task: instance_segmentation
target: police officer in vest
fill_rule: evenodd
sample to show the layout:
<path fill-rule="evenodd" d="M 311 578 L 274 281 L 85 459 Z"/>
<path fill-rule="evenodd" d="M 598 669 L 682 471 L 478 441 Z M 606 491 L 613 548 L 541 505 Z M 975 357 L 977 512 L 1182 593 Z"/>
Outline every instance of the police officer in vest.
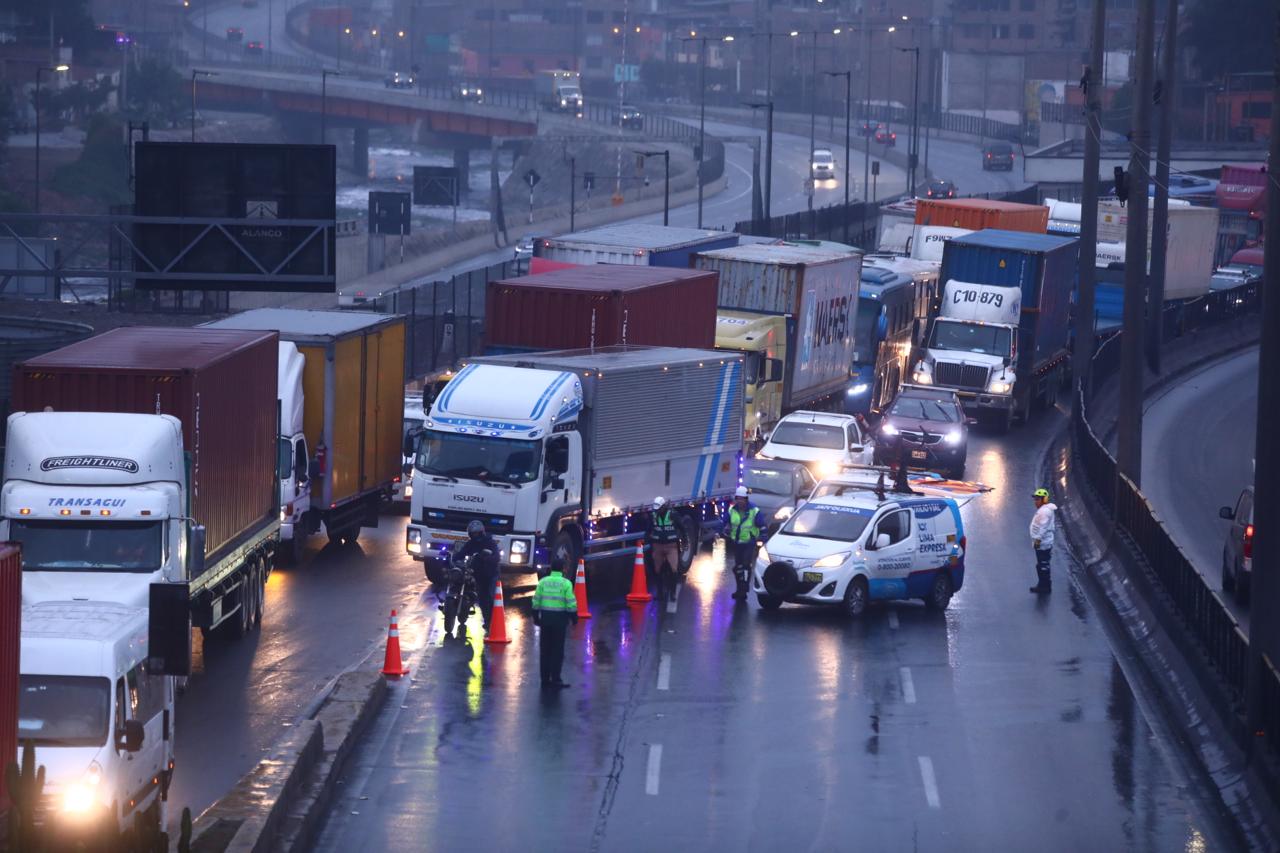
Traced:
<path fill-rule="evenodd" d="M 564 657 L 565 640 L 569 626 L 578 622 L 577 607 L 573 584 L 563 574 L 565 563 L 563 558 L 557 556 L 552 559 L 550 572 L 538 582 L 532 601 L 534 623 L 540 627 L 540 664 L 541 684 L 543 688 L 565 688 L 571 686 L 562 680 L 561 674 Z"/>
<path fill-rule="evenodd" d="M 728 521 L 724 534 L 730 550 L 736 584 L 736 589 L 732 597 L 741 600 L 746 598 L 749 579 L 755 560 L 761 530 L 758 525 L 758 508 L 749 501 L 747 487 L 739 486 L 735 493 L 735 499 L 729 510 Z"/>
<path fill-rule="evenodd" d="M 677 526 L 677 517 L 672 511 L 664 497 L 658 496 L 653 501 L 648 534 L 648 538 L 658 600 L 676 599 L 678 573 L 680 568 L 679 549 L 679 532 Z"/>

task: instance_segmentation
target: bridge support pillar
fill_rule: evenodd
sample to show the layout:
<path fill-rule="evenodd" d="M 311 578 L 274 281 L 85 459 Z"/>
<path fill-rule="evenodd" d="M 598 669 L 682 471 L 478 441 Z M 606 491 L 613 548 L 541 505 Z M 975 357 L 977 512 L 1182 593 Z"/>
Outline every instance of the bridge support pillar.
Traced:
<path fill-rule="evenodd" d="M 454 167 L 459 177 L 460 186 L 459 189 L 460 198 L 465 199 L 469 196 L 468 190 L 469 186 L 470 164 L 471 148 L 455 148 L 454 153 Z"/>
<path fill-rule="evenodd" d="M 352 164 L 353 171 L 358 175 L 363 176 L 368 175 L 369 161 L 369 128 L 357 125 L 354 129 Z"/>

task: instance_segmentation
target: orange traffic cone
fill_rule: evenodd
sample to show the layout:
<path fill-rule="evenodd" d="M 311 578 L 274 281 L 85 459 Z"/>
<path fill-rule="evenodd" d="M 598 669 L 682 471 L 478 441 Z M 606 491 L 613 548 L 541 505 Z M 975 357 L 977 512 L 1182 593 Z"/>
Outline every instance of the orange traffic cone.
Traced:
<path fill-rule="evenodd" d="M 399 677 L 409 673 L 409 669 L 404 666 L 401 655 L 399 636 L 397 612 L 393 609 L 390 615 L 388 637 L 382 675 L 394 677 Z"/>
<path fill-rule="evenodd" d="M 592 615 L 588 609 L 586 582 L 584 561 L 580 559 L 577 568 L 574 587 L 576 601 L 578 609 L 577 614 L 580 619 L 589 619 Z"/>
<path fill-rule="evenodd" d="M 644 555 L 644 543 L 642 539 L 636 546 L 631 593 L 626 596 L 626 601 L 630 603 L 646 603 L 652 601 L 652 596 L 648 593 Z"/>
<path fill-rule="evenodd" d="M 505 625 L 505 610 L 501 583 L 500 578 L 495 580 L 495 588 L 493 604 L 490 620 L 489 631 L 485 639 L 485 644 L 506 644 L 511 642 L 507 635 Z"/>

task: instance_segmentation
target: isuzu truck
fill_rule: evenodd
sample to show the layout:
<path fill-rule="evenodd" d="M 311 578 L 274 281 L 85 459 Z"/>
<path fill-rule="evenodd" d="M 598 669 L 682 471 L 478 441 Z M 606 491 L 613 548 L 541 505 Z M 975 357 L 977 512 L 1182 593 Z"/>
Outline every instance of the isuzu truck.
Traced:
<path fill-rule="evenodd" d="M 998 429 L 1007 429 L 1014 419 L 1026 420 L 1034 402 L 1052 405 L 1069 372 L 1069 305 L 1077 274 L 1078 241 L 1067 237 L 990 229 L 952 239 L 945 244 L 940 279 L 944 282 L 941 309 L 929 328 L 922 358 L 914 366 L 912 382 L 956 390 L 965 409 L 989 420 Z"/>
<path fill-rule="evenodd" d="M 650 347 L 616 347 L 482 358 L 468 363 L 435 399 L 421 432 L 409 436 L 416 448 L 411 517 L 406 536 L 407 551 L 414 559 L 427 561 L 427 576 L 434 577 L 452 549 L 467 539 L 467 524 L 478 519 L 499 542 L 503 568 L 522 572 L 546 566 L 552 556 L 562 557 L 570 568 L 581 557 L 590 562 L 630 552 L 643 534 L 636 516 L 647 511 L 656 496 L 664 496 L 679 516 L 681 568 L 689 566 L 699 542 L 719 523 L 719 506 L 738 487 L 742 448 L 742 356 L 717 351 Z"/>
<path fill-rule="evenodd" d="M 187 585 L 193 624 L 206 631 L 224 625 L 236 637 L 260 623 L 266 581 L 280 536 L 276 458 L 278 342 L 274 333 L 209 329 L 131 327 L 114 330 L 29 360 L 15 368 L 15 413 L 9 416 L 4 484 L 0 491 L 0 539 L 21 542 L 24 556 L 23 603 L 72 600 L 107 601 L 145 609 L 153 581 Z"/>

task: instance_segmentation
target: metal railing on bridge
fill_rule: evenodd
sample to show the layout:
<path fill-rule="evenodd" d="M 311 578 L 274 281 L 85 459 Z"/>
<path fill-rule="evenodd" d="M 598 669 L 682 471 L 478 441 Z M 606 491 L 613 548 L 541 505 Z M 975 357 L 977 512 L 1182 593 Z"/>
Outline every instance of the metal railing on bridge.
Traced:
<path fill-rule="evenodd" d="M 1137 486 L 1119 470 L 1115 460 L 1088 420 L 1088 407 L 1095 399 L 1098 388 L 1119 373 L 1122 334 L 1116 333 L 1101 343 L 1089 368 L 1089 382 L 1077 385 L 1072 427 L 1073 446 L 1089 488 L 1115 524 L 1118 533 L 1136 550 L 1172 603 L 1184 626 L 1221 678 L 1237 711 L 1244 706 L 1249 666 L 1249 639 L 1217 593 L 1174 539 L 1166 525 Z M 1228 290 L 1214 291 L 1190 303 L 1166 309 L 1163 320 L 1166 341 L 1261 310 L 1261 289 L 1259 284 L 1249 284 Z M 1273 757 L 1280 758 L 1280 678 L 1272 662 L 1266 660 L 1267 674 L 1262 694 L 1265 738 Z M 1245 730 L 1243 720 L 1237 734 L 1251 739 L 1259 733 Z"/>

